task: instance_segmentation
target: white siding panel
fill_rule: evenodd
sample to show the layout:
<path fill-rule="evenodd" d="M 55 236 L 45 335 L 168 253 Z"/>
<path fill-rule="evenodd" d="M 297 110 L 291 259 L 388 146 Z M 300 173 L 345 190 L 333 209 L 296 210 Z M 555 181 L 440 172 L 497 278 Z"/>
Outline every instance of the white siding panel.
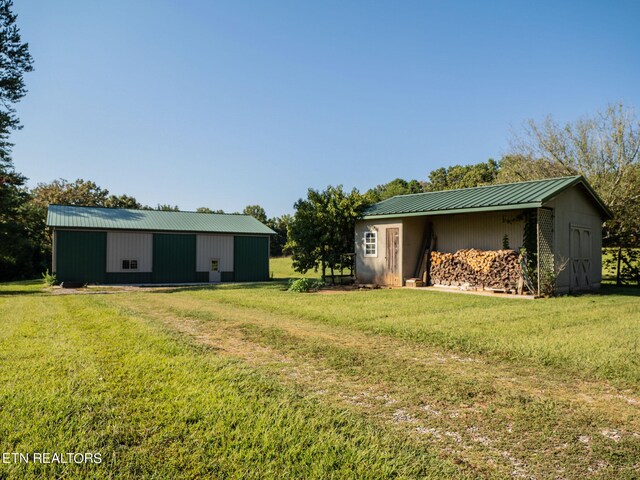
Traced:
<path fill-rule="evenodd" d="M 477 213 L 435 216 L 431 218 L 437 239 L 436 250 L 443 252 L 453 253 L 461 249 L 474 248 L 484 250 L 497 250 L 503 248 L 503 237 L 507 233 L 510 249 L 517 249 L 522 246 L 524 222 L 516 217 L 521 212 L 488 212 L 486 213 Z"/>
<path fill-rule="evenodd" d="M 149 233 L 129 232 L 110 232 L 107 232 L 107 272 L 134 272 L 131 270 L 122 270 L 122 259 L 134 259 L 138 261 L 138 268 L 135 272 L 151 272 L 153 263 L 153 234 Z"/>
<path fill-rule="evenodd" d="M 219 268 L 221 272 L 230 272 L 234 271 L 233 259 L 234 257 L 234 237 L 231 235 L 197 235 L 196 264 L 196 271 L 201 272 L 208 272 L 210 267 L 210 261 L 213 257 L 220 260 Z"/>

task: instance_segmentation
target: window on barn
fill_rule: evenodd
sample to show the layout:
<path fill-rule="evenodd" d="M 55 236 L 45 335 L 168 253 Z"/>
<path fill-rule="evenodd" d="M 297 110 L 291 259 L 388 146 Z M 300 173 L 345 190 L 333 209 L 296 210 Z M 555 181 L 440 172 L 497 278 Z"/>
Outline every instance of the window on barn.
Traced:
<path fill-rule="evenodd" d="M 365 232 L 364 241 L 365 253 L 365 257 L 377 257 L 377 232 L 373 231 L 374 232 Z"/>
<path fill-rule="evenodd" d="M 138 268 L 138 264 L 137 260 L 133 259 L 129 260 L 129 259 L 125 260 L 122 260 L 122 270 L 137 270 Z"/>

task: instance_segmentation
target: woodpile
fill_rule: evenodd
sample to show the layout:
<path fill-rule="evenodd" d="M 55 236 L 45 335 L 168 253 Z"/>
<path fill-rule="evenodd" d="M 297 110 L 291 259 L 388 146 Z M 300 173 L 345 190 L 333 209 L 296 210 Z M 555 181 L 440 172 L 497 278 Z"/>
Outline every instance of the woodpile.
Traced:
<path fill-rule="evenodd" d="M 462 249 L 453 254 L 449 253 L 431 252 L 430 265 L 430 284 L 435 285 L 457 286 L 465 288 L 482 288 L 496 290 L 512 291 L 520 290 L 522 273 L 519 254 L 512 250 L 485 251 L 474 249 Z"/>

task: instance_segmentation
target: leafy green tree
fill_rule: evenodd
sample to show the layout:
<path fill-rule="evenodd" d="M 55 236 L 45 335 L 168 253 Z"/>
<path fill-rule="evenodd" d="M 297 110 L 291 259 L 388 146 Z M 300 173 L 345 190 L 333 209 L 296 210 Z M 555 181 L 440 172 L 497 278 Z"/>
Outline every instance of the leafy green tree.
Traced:
<path fill-rule="evenodd" d="M 397 195 L 401 195 L 417 193 L 423 193 L 423 188 L 419 181 L 415 180 L 406 181 L 405 179 L 397 178 L 387 183 L 379 185 L 367 191 L 365 195 L 370 202 L 378 202 Z"/>
<path fill-rule="evenodd" d="M 424 191 L 435 191 L 468 188 L 496 183 L 500 169 L 499 163 L 492 159 L 487 160 L 489 161 L 470 165 L 456 165 L 445 168 L 439 168 L 430 172 L 428 181 L 423 185 Z"/>
<path fill-rule="evenodd" d="M 95 182 L 78 179 L 72 182 L 62 179 L 57 179 L 49 183 L 39 183 L 32 191 L 32 202 L 46 210 L 50 204 L 82 206 L 96 206 L 105 207 L 109 199 L 109 191 L 98 186 Z"/>
<path fill-rule="evenodd" d="M 267 220 L 267 216 L 264 208 L 259 205 L 248 205 L 243 209 L 243 214 L 252 216 L 261 222 L 261 223 L 266 224 Z"/>
<path fill-rule="evenodd" d="M 368 203 L 367 199 L 355 189 L 348 193 L 344 192 L 342 186 L 335 187 L 330 186 L 322 192 L 309 188 L 306 199 L 299 199 L 294 206 L 296 211 L 288 226 L 288 241 L 285 247 L 292 252 L 293 266 L 296 271 L 303 273 L 308 271 L 321 269 L 324 279 L 328 268 L 333 278 L 335 270 L 346 267 L 344 254 L 355 252 L 354 233 L 355 223 Z"/>
<path fill-rule="evenodd" d="M 107 199 L 104 204 L 105 207 L 114 208 L 140 209 L 143 207 L 134 197 L 123 194 L 118 196 L 114 195 L 110 195 Z"/>
<path fill-rule="evenodd" d="M 550 117 L 539 123 L 530 119 L 521 134 L 513 138 L 511 153 L 503 158 L 499 177 L 500 181 L 519 181 L 578 174 L 583 175 L 613 212 L 614 218 L 606 222 L 603 234 L 603 244 L 607 247 L 614 247 L 621 261 L 616 261 L 618 282 L 620 282 L 621 269 L 633 255 L 633 249 L 640 246 L 640 121 L 633 110 L 620 104 L 611 105 L 593 115 L 560 125 Z"/>
<path fill-rule="evenodd" d="M 179 208 L 177 205 L 163 204 L 158 204 L 156 208 L 156 210 L 161 211 L 173 211 L 177 212 L 181 210 Z"/>
<path fill-rule="evenodd" d="M 12 143 L 8 140 L 11 132 L 21 128 L 14 105 L 24 97 L 27 91 L 24 81 L 24 74 L 31 71 L 33 62 L 27 43 L 23 43 L 16 23 L 16 15 L 12 13 L 13 2 L 9 0 L 0 0 L 0 280 L 6 280 L 31 276 L 36 265 L 33 258 L 38 256 L 33 250 L 33 240 L 25 217 L 28 213 L 25 208 L 28 196 L 24 186 L 26 178 L 15 171 L 11 156 Z"/>
<path fill-rule="evenodd" d="M 280 217 L 275 217 L 267 220 L 266 225 L 277 233 L 273 237 L 272 235 L 270 242 L 270 255 L 273 257 L 283 256 L 289 253 L 286 247 L 287 241 L 287 234 L 288 226 L 292 219 L 292 216 L 286 214 Z"/>
<path fill-rule="evenodd" d="M 226 213 L 221 209 L 217 210 L 213 210 L 207 207 L 198 207 L 196 210 L 197 213 L 203 213 L 218 214 L 222 214 Z"/>

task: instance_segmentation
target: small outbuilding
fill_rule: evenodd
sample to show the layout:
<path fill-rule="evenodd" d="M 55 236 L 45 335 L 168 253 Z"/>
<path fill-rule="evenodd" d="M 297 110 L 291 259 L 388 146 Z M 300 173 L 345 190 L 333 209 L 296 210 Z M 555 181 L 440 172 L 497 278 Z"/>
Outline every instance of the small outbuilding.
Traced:
<path fill-rule="evenodd" d="M 52 269 L 59 281 L 101 284 L 163 284 L 265 281 L 269 279 L 269 249 L 270 235 L 276 233 L 254 218 L 247 215 L 124 209 L 51 205 L 48 211 L 47 224 L 52 234 Z"/>
<path fill-rule="evenodd" d="M 405 285 L 407 280 L 422 276 L 419 272 L 428 271 L 428 263 L 433 251 L 451 254 L 468 249 L 491 251 L 510 249 L 519 252 L 524 248 L 535 262 L 535 278 L 530 278 L 540 291 L 540 282 L 551 279 L 556 293 L 600 288 L 602 272 L 602 223 L 611 217 L 611 212 L 582 176 L 573 176 L 533 181 L 397 196 L 375 204 L 368 208 L 356 225 L 356 275 L 359 283 L 398 286 Z"/>

